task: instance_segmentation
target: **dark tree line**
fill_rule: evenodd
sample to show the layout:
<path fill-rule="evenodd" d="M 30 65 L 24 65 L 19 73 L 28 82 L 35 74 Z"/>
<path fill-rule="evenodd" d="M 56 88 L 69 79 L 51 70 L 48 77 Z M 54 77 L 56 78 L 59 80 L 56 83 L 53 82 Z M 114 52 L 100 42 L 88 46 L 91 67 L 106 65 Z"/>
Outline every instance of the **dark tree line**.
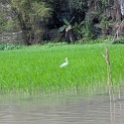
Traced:
<path fill-rule="evenodd" d="M 115 31 L 119 25 L 122 20 L 123 19 L 119 2 L 119 0 L 46 0 L 0 0 L 0 22 L 1 26 L 0 27 L 0 31 L 1 33 L 8 32 L 17 32 L 21 30 L 22 32 L 22 37 L 25 42 L 26 45 L 30 45 L 34 44 L 41 43 L 44 41 L 50 41 L 52 40 L 54 42 L 67 41 L 68 43 L 72 43 L 85 38 L 90 39 L 99 38 L 97 37 L 103 36 L 105 37 L 109 35 L 112 36 L 114 35 Z M 123 36 L 123 25 L 120 31 L 120 35 Z"/>

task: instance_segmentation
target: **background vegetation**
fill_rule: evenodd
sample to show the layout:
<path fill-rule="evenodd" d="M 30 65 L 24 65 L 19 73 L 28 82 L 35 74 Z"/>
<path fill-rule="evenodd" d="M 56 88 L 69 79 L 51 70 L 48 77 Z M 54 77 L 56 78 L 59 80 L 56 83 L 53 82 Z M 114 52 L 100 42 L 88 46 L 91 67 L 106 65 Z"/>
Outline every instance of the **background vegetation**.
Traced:
<path fill-rule="evenodd" d="M 114 35 L 116 30 L 119 26 L 122 19 L 123 18 L 121 13 L 119 1 L 117 0 L 46 0 L 0 0 L 1 5 L 0 6 L 0 41 L 6 43 L 6 42 L 10 42 L 15 43 L 15 41 L 20 44 L 32 45 L 33 44 L 43 43 L 45 41 L 60 42 L 65 41 L 69 43 L 73 43 L 83 39 L 87 40 L 99 38 L 100 37 L 105 38 L 109 36 L 113 36 Z M 123 39 L 123 24 L 118 32 L 118 35 L 122 41 Z M 18 39 L 16 38 L 14 37 L 18 37 Z"/>

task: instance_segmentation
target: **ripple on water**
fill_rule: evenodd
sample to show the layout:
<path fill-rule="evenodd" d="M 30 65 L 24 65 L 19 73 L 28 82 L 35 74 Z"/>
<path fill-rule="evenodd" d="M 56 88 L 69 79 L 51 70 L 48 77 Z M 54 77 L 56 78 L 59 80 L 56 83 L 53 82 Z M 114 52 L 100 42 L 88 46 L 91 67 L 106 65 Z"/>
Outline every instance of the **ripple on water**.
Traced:
<path fill-rule="evenodd" d="M 5 124 L 115 124 L 115 123 L 119 124 L 123 124 L 124 120 L 124 100 L 117 101 L 110 104 L 108 95 L 104 96 L 94 95 L 91 97 L 80 95 L 54 95 L 56 96 L 39 97 L 23 98 L 25 99 L 20 98 L 3 102 L 4 100 L 0 103 L 0 123 Z"/>

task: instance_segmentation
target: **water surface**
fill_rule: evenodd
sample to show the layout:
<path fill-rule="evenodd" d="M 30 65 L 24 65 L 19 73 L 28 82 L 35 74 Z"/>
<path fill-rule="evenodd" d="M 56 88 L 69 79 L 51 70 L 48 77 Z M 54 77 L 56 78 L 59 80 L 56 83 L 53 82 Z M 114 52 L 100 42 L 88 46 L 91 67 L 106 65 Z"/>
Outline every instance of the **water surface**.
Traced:
<path fill-rule="evenodd" d="M 59 95 L 53 95 L 35 96 L 21 97 L 23 96 L 17 98 L 13 96 L 7 96 L 1 97 L 0 108 L 0 124 L 123 124 L 124 122 L 124 100 L 118 100 L 115 102 L 110 103 L 108 95 L 102 95 L 96 94 L 91 96 L 80 94 L 63 94 Z"/>

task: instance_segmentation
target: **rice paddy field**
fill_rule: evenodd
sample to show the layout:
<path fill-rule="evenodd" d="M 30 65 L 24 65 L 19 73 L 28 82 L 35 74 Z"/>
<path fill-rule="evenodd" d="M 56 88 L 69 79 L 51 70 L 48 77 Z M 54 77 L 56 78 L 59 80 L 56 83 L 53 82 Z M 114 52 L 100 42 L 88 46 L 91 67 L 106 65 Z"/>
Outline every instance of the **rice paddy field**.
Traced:
<path fill-rule="evenodd" d="M 79 92 L 89 91 L 91 92 L 98 91 L 102 92 L 107 91 L 107 78 L 108 80 L 107 74 L 106 63 L 105 59 L 102 54 L 104 54 L 106 45 L 104 44 L 96 44 L 92 45 L 52 45 L 36 46 L 24 47 L 17 50 L 8 50 L 0 51 L 0 92 L 3 93 L 21 92 L 30 93 L 34 93 L 39 92 L 43 93 L 60 92 L 64 92 L 68 91 Z M 109 49 L 111 65 L 112 77 L 114 85 L 117 89 L 120 84 L 123 85 L 124 79 L 124 45 L 109 45 Z M 60 68 L 60 66 L 64 61 L 67 56 L 69 63 L 66 67 Z"/>

